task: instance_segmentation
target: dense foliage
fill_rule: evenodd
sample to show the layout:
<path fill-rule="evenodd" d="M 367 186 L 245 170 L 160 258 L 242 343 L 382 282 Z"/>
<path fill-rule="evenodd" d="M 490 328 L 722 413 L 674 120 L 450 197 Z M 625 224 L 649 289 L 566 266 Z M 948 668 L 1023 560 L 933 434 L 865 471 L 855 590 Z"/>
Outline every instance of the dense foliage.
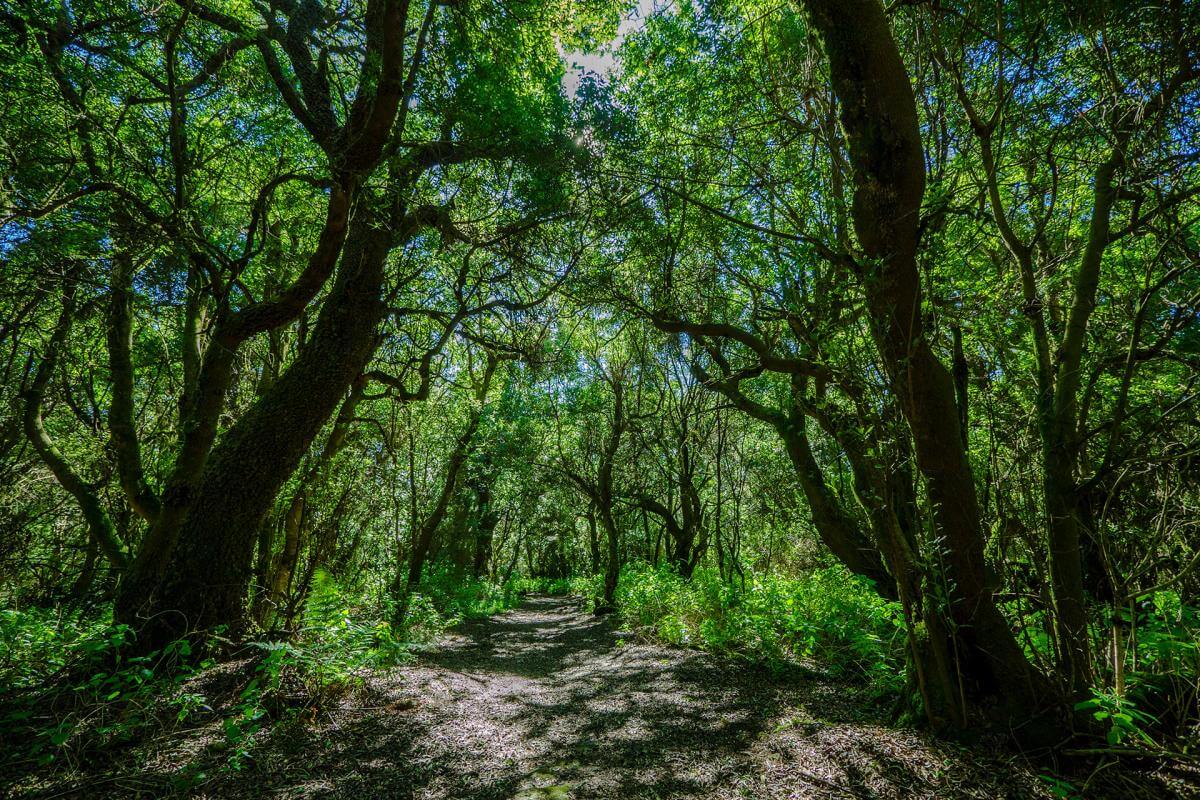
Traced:
<path fill-rule="evenodd" d="M 1200 703 L 1200 4 L 1127 3 L 684 0 L 677 2 L 211 0 L 162 4 L 1 0 L 0 23 L 0 664 L 5 732 L 25 767 L 86 753 L 213 709 L 202 684 L 224 668 L 229 763 L 267 721 L 299 717 L 373 670 L 391 669 L 456 621 L 512 608 L 529 592 L 576 592 L 641 635 L 773 665 L 816 663 L 941 733 L 990 727 L 1041 753 L 1071 746 L 1193 759 Z"/>

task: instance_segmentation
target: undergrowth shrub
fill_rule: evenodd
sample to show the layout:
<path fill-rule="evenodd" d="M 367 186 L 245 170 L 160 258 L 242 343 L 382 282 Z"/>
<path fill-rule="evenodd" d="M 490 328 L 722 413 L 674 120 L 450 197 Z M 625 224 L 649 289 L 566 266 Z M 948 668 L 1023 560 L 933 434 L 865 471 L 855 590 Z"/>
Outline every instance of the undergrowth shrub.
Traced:
<path fill-rule="evenodd" d="M 323 572 L 316 574 L 295 636 L 289 641 L 250 641 L 242 652 L 244 664 L 234 668 L 231 687 L 220 689 L 222 697 L 207 697 L 194 681 L 215 664 L 213 659 L 193 650 L 198 646 L 183 638 L 149 654 L 131 655 L 132 630 L 111 623 L 111 612 L 90 620 L 44 610 L 0 612 L 0 696 L 0 735 L 6 760 L 17 765 L 43 766 L 64 758 L 74 764 L 104 750 L 201 719 L 219 719 L 228 768 L 239 769 L 245 762 L 253 735 L 274 721 L 309 714 L 343 693 L 361 686 L 369 670 L 394 665 L 408 656 L 408 642 L 397 638 L 379 613 L 359 603 Z"/>
<path fill-rule="evenodd" d="M 514 607 L 520 603 L 522 593 L 512 581 L 503 586 L 456 569 L 451 564 L 438 562 L 427 568 L 417 594 L 426 599 L 434 610 L 442 619 L 441 628 L 455 624 L 464 619 L 485 617 Z"/>
<path fill-rule="evenodd" d="M 544 594 L 554 596 L 562 596 L 573 595 L 593 600 L 602 590 L 603 575 L 578 575 L 569 577 L 558 578 L 518 576 L 510 580 L 509 584 L 518 595 L 533 594 Z"/>
<path fill-rule="evenodd" d="M 7 609 L 0 610 L 0 691 L 12 691 L 44 683 L 61 670 L 74 658 L 85 656 L 89 648 L 107 636 L 111 621 L 109 612 L 98 618 L 86 619 L 77 612 L 51 608 L 32 608 L 23 610 Z"/>
<path fill-rule="evenodd" d="M 52 609 L 0 610 L 0 760 L 21 769 L 63 762 L 77 764 L 114 746 L 131 743 L 185 724 L 216 722 L 223 737 L 217 744 L 225 769 L 240 770 L 249 759 L 257 733 L 278 722 L 313 718 L 319 709 L 364 686 L 369 673 L 407 661 L 414 647 L 424 645 L 461 619 L 486 616 L 516 606 L 531 587 L 515 581 L 503 586 L 461 574 L 444 565 L 434 565 L 412 599 L 403 627 L 393 627 L 388 604 L 346 589 L 324 571 L 316 572 L 296 628 L 288 640 L 250 641 L 233 656 L 241 659 L 222 681 L 201 681 L 215 662 L 184 639 L 146 655 L 130 655 L 133 633 L 128 627 L 112 624 L 111 608 L 91 618 Z M 196 764 L 180 772 L 190 781 L 204 778 Z M 213 682 L 218 696 L 207 696 Z"/>
<path fill-rule="evenodd" d="M 1110 741 L 1147 740 L 1146 728 L 1170 735 L 1181 733 L 1193 740 L 1200 720 L 1200 607 L 1186 603 L 1178 592 L 1156 591 L 1120 613 L 1123 626 L 1126 695 L 1120 698 L 1099 688 L 1094 691 L 1095 713 L 1110 711 L 1108 736 Z M 1109 662 L 1107 679 L 1111 682 L 1112 666 Z"/>
<path fill-rule="evenodd" d="M 66 755 L 77 762 L 102 749 L 137 739 L 147 730 L 184 722 L 205 706 L 205 699 L 185 690 L 185 683 L 213 662 L 198 655 L 187 640 L 177 640 L 154 652 L 128 655 L 133 636 L 128 626 L 111 624 L 110 610 L 97 619 L 86 621 L 71 615 L 56 615 L 45 610 L 9 611 L 0 616 L 0 633 L 5 649 L 0 662 L 0 698 L 0 738 L 5 762 L 44 766 Z"/>
<path fill-rule="evenodd" d="M 347 693 L 361 689 L 371 671 L 394 666 L 410 658 L 409 640 L 397 636 L 381 610 L 354 597 L 324 571 L 315 573 L 298 627 L 290 640 L 250 642 L 250 646 L 262 652 L 249 678 L 227 710 L 221 724 L 228 753 L 226 768 L 240 770 L 248 758 L 254 734 L 276 721 L 315 717 L 316 712 Z"/>
<path fill-rule="evenodd" d="M 698 569 L 689 581 L 670 568 L 631 563 L 623 570 L 617 591 L 617 606 L 627 623 L 668 643 L 702 648 L 772 665 L 800 659 L 811 659 L 827 665 L 835 674 L 863 679 L 881 693 L 902 689 L 904 632 L 900 606 L 882 599 L 863 582 L 839 567 L 817 570 L 801 578 L 757 574 L 748 575 L 744 591 L 739 583 L 724 582 L 714 570 Z"/>
<path fill-rule="evenodd" d="M 390 667 L 408 658 L 406 642 L 396 637 L 391 627 L 377 610 L 357 602 L 328 574 L 320 570 L 315 574 L 299 625 L 291 641 L 257 642 L 251 644 L 265 652 L 262 668 L 265 685 L 274 688 L 290 684 L 290 690 L 316 704 L 347 689 L 360 686 L 367 672 L 375 668 Z"/>
<path fill-rule="evenodd" d="M 1096 679 L 1089 696 L 1074 707 L 1092 717 L 1105 731 L 1109 744 L 1127 746 L 1151 746 L 1151 738 L 1182 737 L 1186 742 L 1194 741 L 1200 725 L 1200 607 L 1187 603 L 1176 590 L 1158 590 L 1120 608 L 1097 605 L 1092 611 L 1094 674 Z M 1030 609 L 1012 599 L 1001 606 L 1021 632 L 1021 639 L 1031 660 L 1047 666 L 1054 664 L 1054 646 L 1050 636 L 1053 621 L 1046 609 Z M 1113 636 L 1121 636 L 1123 692 L 1118 690 Z M 1118 634 L 1113 628 L 1119 622 Z"/>

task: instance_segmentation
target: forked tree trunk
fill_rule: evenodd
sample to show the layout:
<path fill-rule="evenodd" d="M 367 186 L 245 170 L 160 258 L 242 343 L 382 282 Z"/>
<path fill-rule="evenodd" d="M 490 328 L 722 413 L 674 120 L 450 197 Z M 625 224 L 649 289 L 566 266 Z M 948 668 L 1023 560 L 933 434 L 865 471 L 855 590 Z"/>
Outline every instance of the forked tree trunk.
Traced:
<path fill-rule="evenodd" d="M 916 461 L 925 480 L 936 536 L 944 544 L 942 590 L 948 599 L 944 611 L 963 702 L 974 710 L 995 709 L 1007 724 L 1027 720 L 1056 698 L 1047 680 L 1031 666 L 994 601 L 984 559 L 984 537 L 972 474 L 963 445 L 953 377 L 932 351 L 924 326 L 920 277 L 916 261 L 920 211 L 924 188 L 924 163 L 913 90 L 880 0 L 804 0 L 814 25 L 823 40 L 855 180 L 853 219 L 859 242 L 869 260 L 862 275 L 873 336 L 891 387 L 912 432 Z"/>
<path fill-rule="evenodd" d="M 237 629 L 244 620 L 244 605 L 252 571 L 253 550 L 259 525 L 280 491 L 371 356 L 383 310 L 381 295 L 384 264 L 391 245 L 389 235 L 360 216 L 355 219 L 336 279 L 309 340 L 292 365 L 219 441 L 207 458 L 194 501 L 189 503 L 171 557 L 153 594 L 145 595 L 146 584 L 131 582 L 117 602 L 118 618 L 141 628 L 145 648 L 195 631 L 223 627 Z"/>

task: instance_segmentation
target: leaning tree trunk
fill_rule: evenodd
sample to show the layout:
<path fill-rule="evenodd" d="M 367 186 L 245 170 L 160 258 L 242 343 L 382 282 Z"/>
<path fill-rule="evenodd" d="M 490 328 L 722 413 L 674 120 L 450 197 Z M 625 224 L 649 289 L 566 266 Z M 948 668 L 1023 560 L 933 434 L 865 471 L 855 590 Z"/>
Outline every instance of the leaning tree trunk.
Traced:
<path fill-rule="evenodd" d="M 911 431 L 917 464 L 925 480 L 937 536 L 944 544 L 944 587 L 950 633 L 964 700 L 976 710 L 995 708 L 1006 723 L 1029 719 L 1054 696 L 1047 680 L 1031 666 L 994 602 L 984 559 L 984 537 L 974 482 L 958 424 L 959 417 L 952 376 L 933 352 L 924 330 L 920 276 L 916 261 L 921 203 L 924 191 L 924 163 L 913 91 L 880 0 L 803 0 L 824 43 L 855 179 L 853 218 L 858 239 L 870 262 L 862 274 L 873 336 L 889 381 Z"/>
<path fill-rule="evenodd" d="M 60 354 L 64 349 L 76 312 L 74 302 L 75 286 L 68 281 L 64 286 L 63 306 L 45 353 L 34 372 L 33 379 L 21 394 L 24 404 L 22 419 L 25 434 L 35 451 L 63 489 L 74 497 L 87 526 L 89 539 L 98 547 L 114 570 L 125 570 L 128 560 L 116 528 L 99 495 L 72 466 L 55 444 L 45 426 L 42 409 L 46 390 L 57 367 Z"/>
<path fill-rule="evenodd" d="M 805 497 L 813 526 L 822 542 L 849 570 L 870 580 L 880 593 L 891 598 L 894 583 L 875 544 L 863 533 L 861 524 L 844 507 L 827 482 L 823 472 L 813 453 L 807 431 L 807 420 L 799 406 L 799 396 L 794 394 L 791 406 L 786 414 L 760 404 L 743 394 L 736 381 L 714 378 L 698 367 L 693 367 L 701 380 L 712 389 L 722 394 L 739 410 L 772 426 L 783 443 Z"/>
<path fill-rule="evenodd" d="M 475 436 L 480 425 L 492 379 L 498 364 L 498 358 L 489 352 L 481 385 L 476 392 L 477 405 L 471 411 L 467 426 L 457 440 L 448 460 L 441 490 L 433 507 L 414 533 L 414 538 L 407 567 L 407 577 L 402 564 L 398 564 L 392 591 L 395 604 L 392 621 L 395 626 L 403 625 L 412 595 L 419 587 L 434 535 L 444 519 L 455 491 L 459 484 L 459 477 L 473 451 Z"/>
<path fill-rule="evenodd" d="M 180 528 L 177 545 L 152 602 L 151 598 L 126 596 L 117 608 L 124 619 L 135 619 L 146 607 L 154 610 L 153 618 L 140 625 L 147 646 L 195 631 L 222 626 L 237 628 L 244 620 L 244 605 L 252 571 L 253 550 L 259 525 L 279 492 L 372 355 L 383 310 L 381 295 L 384 264 L 391 245 L 386 231 L 373 227 L 363 214 L 355 219 L 336 280 L 308 342 L 290 368 L 220 440 L 207 459 L 196 495 Z"/>

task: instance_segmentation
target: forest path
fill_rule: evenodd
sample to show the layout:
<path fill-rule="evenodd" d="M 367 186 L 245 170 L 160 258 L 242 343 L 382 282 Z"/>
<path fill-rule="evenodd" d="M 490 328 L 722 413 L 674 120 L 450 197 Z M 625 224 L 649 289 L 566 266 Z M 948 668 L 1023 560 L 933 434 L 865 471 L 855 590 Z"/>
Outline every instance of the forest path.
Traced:
<path fill-rule="evenodd" d="M 630 641 L 611 617 L 596 618 L 570 599 L 533 596 L 520 608 L 492 618 L 461 624 L 438 646 L 371 691 L 379 696 L 367 707 L 339 709 L 322 722 L 259 747 L 251 770 L 217 788 L 216 796 L 382 798 L 420 798 L 454 800 L 556 800 L 592 798 L 858 798 L 1045 797 L 1035 776 L 1009 761 L 883 725 L 877 712 L 855 702 L 851 688 L 809 671 L 780 675 L 692 651 Z"/>

